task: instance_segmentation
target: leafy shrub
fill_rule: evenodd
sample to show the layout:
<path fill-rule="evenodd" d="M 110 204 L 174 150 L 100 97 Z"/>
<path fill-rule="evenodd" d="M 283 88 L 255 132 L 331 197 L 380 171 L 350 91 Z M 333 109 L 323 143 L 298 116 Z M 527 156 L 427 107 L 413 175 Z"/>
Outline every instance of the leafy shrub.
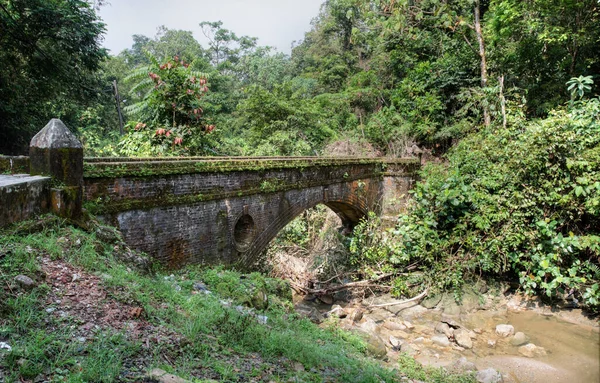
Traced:
<path fill-rule="evenodd" d="M 518 277 L 522 287 L 528 292 L 542 292 L 551 297 L 575 297 L 588 306 L 597 308 L 600 296 L 598 287 L 600 255 L 600 120 L 600 98 L 575 103 L 571 110 L 557 109 L 546 119 L 506 129 L 490 129 L 468 136 L 448 154 L 448 164 L 426 166 L 422 173 L 424 181 L 418 184 L 413 191 L 413 204 L 409 213 L 401 216 L 388 244 L 391 248 L 390 261 L 398 264 L 418 263 L 438 288 L 453 288 L 457 290 L 471 277 L 482 273 L 490 275 L 512 274 Z"/>
<path fill-rule="evenodd" d="M 203 115 L 202 98 L 208 91 L 206 74 L 192 70 L 191 66 L 176 56 L 161 64 L 150 54 L 151 65 L 137 69 L 126 80 L 139 82 L 131 89 L 131 94 L 146 93 L 141 102 L 125 107 L 126 111 L 138 119 L 128 124 L 128 133 L 120 142 L 122 152 L 126 155 L 180 154 L 186 153 L 203 154 L 207 143 L 206 135 L 215 129 L 214 125 L 209 125 Z"/>
<path fill-rule="evenodd" d="M 371 276 L 379 272 L 392 270 L 389 264 L 389 256 L 390 252 L 389 247 L 385 245 L 385 234 L 380 229 L 381 221 L 374 213 L 370 212 L 368 217 L 357 224 L 353 231 L 352 236 L 349 240 L 350 261 L 352 265 L 360 266 L 362 272 L 368 276 Z"/>

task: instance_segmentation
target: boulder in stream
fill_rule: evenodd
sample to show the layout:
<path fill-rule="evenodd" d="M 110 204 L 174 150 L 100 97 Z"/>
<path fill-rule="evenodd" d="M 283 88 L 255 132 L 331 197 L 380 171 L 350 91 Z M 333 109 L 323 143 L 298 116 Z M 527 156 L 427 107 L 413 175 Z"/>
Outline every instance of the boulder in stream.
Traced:
<path fill-rule="evenodd" d="M 514 334 L 514 328 L 512 325 L 504 324 L 500 324 L 496 326 L 496 334 L 497 334 L 503 337 L 507 337 Z"/>
<path fill-rule="evenodd" d="M 458 345 L 467 349 L 472 349 L 473 345 L 469 332 L 463 329 L 458 329 L 454 331 L 454 337 Z"/>
<path fill-rule="evenodd" d="M 487 368 L 489 369 L 482 370 L 477 373 L 476 378 L 477 382 L 482 383 L 501 383 L 503 382 L 503 378 L 501 374 L 499 372 L 492 368 Z"/>
<path fill-rule="evenodd" d="M 476 366 L 473 362 L 468 361 L 466 357 L 462 357 L 456 361 L 452 366 L 452 367 L 455 371 L 464 372 L 471 372 L 476 371 L 478 370 Z"/>
<path fill-rule="evenodd" d="M 443 334 L 447 337 L 452 337 L 454 333 L 454 329 L 450 327 L 447 323 L 441 322 L 436 325 L 435 330 L 436 333 Z"/>
<path fill-rule="evenodd" d="M 439 346 L 445 347 L 449 347 L 450 346 L 450 342 L 447 336 L 446 336 L 442 334 L 437 334 L 431 337 L 431 341 L 435 344 Z"/>
<path fill-rule="evenodd" d="M 531 343 L 527 344 L 518 348 L 519 353 L 529 358 L 539 357 L 547 355 L 547 354 L 546 350 L 542 347 L 537 346 Z"/>
<path fill-rule="evenodd" d="M 520 346 L 528 343 L 529 342 L 529 338 L 522 332 L 517 332 L 510 340 L 511 345 L 516 346 Z"/>

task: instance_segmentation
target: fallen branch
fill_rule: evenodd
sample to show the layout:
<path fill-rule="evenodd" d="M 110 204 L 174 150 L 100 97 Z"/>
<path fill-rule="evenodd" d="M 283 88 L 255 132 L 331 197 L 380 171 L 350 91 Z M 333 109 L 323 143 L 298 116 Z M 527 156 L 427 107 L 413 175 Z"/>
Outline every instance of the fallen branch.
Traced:
<path fill-rule="evenodd" d="M 366 308 L 369 309 L 376 308 L 389 307 L 391 306 L 403 304 L 415 301 L 417 301 L 425 297 L 428 293 L 428 288 L 418 295 L 412 298 L 406 300 L 394 302 L 375 305 L 370 305 Z"/>
<path fill-rule="evenodd" d="M 374 283 L 394 275 L 394 273 L 388 273 L 373 279 L 347 283 L 342 285 L 333 286 L 328 288 L 320 289 L 312 289 L 301 286 L 295 283 L 290 281 L 294 288 L 308 294 L 323 295 L 338 291 L 353 288 L 377 287 L 388 288 L 390 286 L 381 286 Z"/>

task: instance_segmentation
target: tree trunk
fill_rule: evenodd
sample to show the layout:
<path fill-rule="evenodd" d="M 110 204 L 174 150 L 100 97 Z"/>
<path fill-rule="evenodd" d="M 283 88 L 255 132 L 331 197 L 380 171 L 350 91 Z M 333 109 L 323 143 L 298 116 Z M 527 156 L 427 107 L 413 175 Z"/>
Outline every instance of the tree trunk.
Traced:
<path fill-rule="evenodd" d="M 477 38 L 479 45 L 480 65 L 481 69 L 481 87 L 485 88 L 487 84 L 487 69 L 485 48 L 483 36 L 481 27 L 480 14 L 480 0 L 476 0 L 474 12 L 475 16 L 474 26 Z M 485 126 L 489 126 L 491 121 L 488 107 L 485 103 L 483 109 L 484 116 L 484 120 Z"/>
<path fill-rule="evenodd" d="M 502 115 L 503 121 L 503 129 L 505 129 L 507 125 L 506 112 L 506 100 L 503 93 L 504 91 L 504 75 L 503 75 L 499 77 L 500 93 L 499 98 L 500 96 L 501 108 Z"/>

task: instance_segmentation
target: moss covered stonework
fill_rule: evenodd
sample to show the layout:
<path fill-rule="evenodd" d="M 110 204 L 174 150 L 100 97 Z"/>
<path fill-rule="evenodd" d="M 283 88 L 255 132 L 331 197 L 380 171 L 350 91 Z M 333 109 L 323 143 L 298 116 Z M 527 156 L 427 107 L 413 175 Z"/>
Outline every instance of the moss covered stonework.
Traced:
<path fill-rule="evenodd" d="M 30 166 L 29 161 L 29 157 L 25 156 L 6 156 L 0 155 L 0 174 L 29 174 Z"/>
<path fill-rule="evenodd" d="M 78 220 L 82 214 L 83 184 L 83 147 L 79 141 L 59 119 L 52 119 L 45 127 L 32 138 L 30 145 L 30 174 L 35 175 L 51 176 L 54 187 L 52 191 L 52 210 L 59 215 L 71 219 Z"/>
<path fill-rule="evenodd" d="M 417 159 L 389 160 L 378 158 L 267 157 L 256 158 L 232 157 L 224 158 L 198 157 L 193 158 L 137 159 L 86 159 L 84 163 L 85 205 L 87 209 L 120 228 L 129 245 L 148 253 L 165 264 L 176 267 L 186 263 L 225 263 L 250 266 L 270 241 L 287 223 L 307 209 L 321 203 L 327 205 L 339 215 L 346 226 L 351 227 L 370 211 L 388 215 L 403 208 L 407 192 L 420 165 Z"/>

